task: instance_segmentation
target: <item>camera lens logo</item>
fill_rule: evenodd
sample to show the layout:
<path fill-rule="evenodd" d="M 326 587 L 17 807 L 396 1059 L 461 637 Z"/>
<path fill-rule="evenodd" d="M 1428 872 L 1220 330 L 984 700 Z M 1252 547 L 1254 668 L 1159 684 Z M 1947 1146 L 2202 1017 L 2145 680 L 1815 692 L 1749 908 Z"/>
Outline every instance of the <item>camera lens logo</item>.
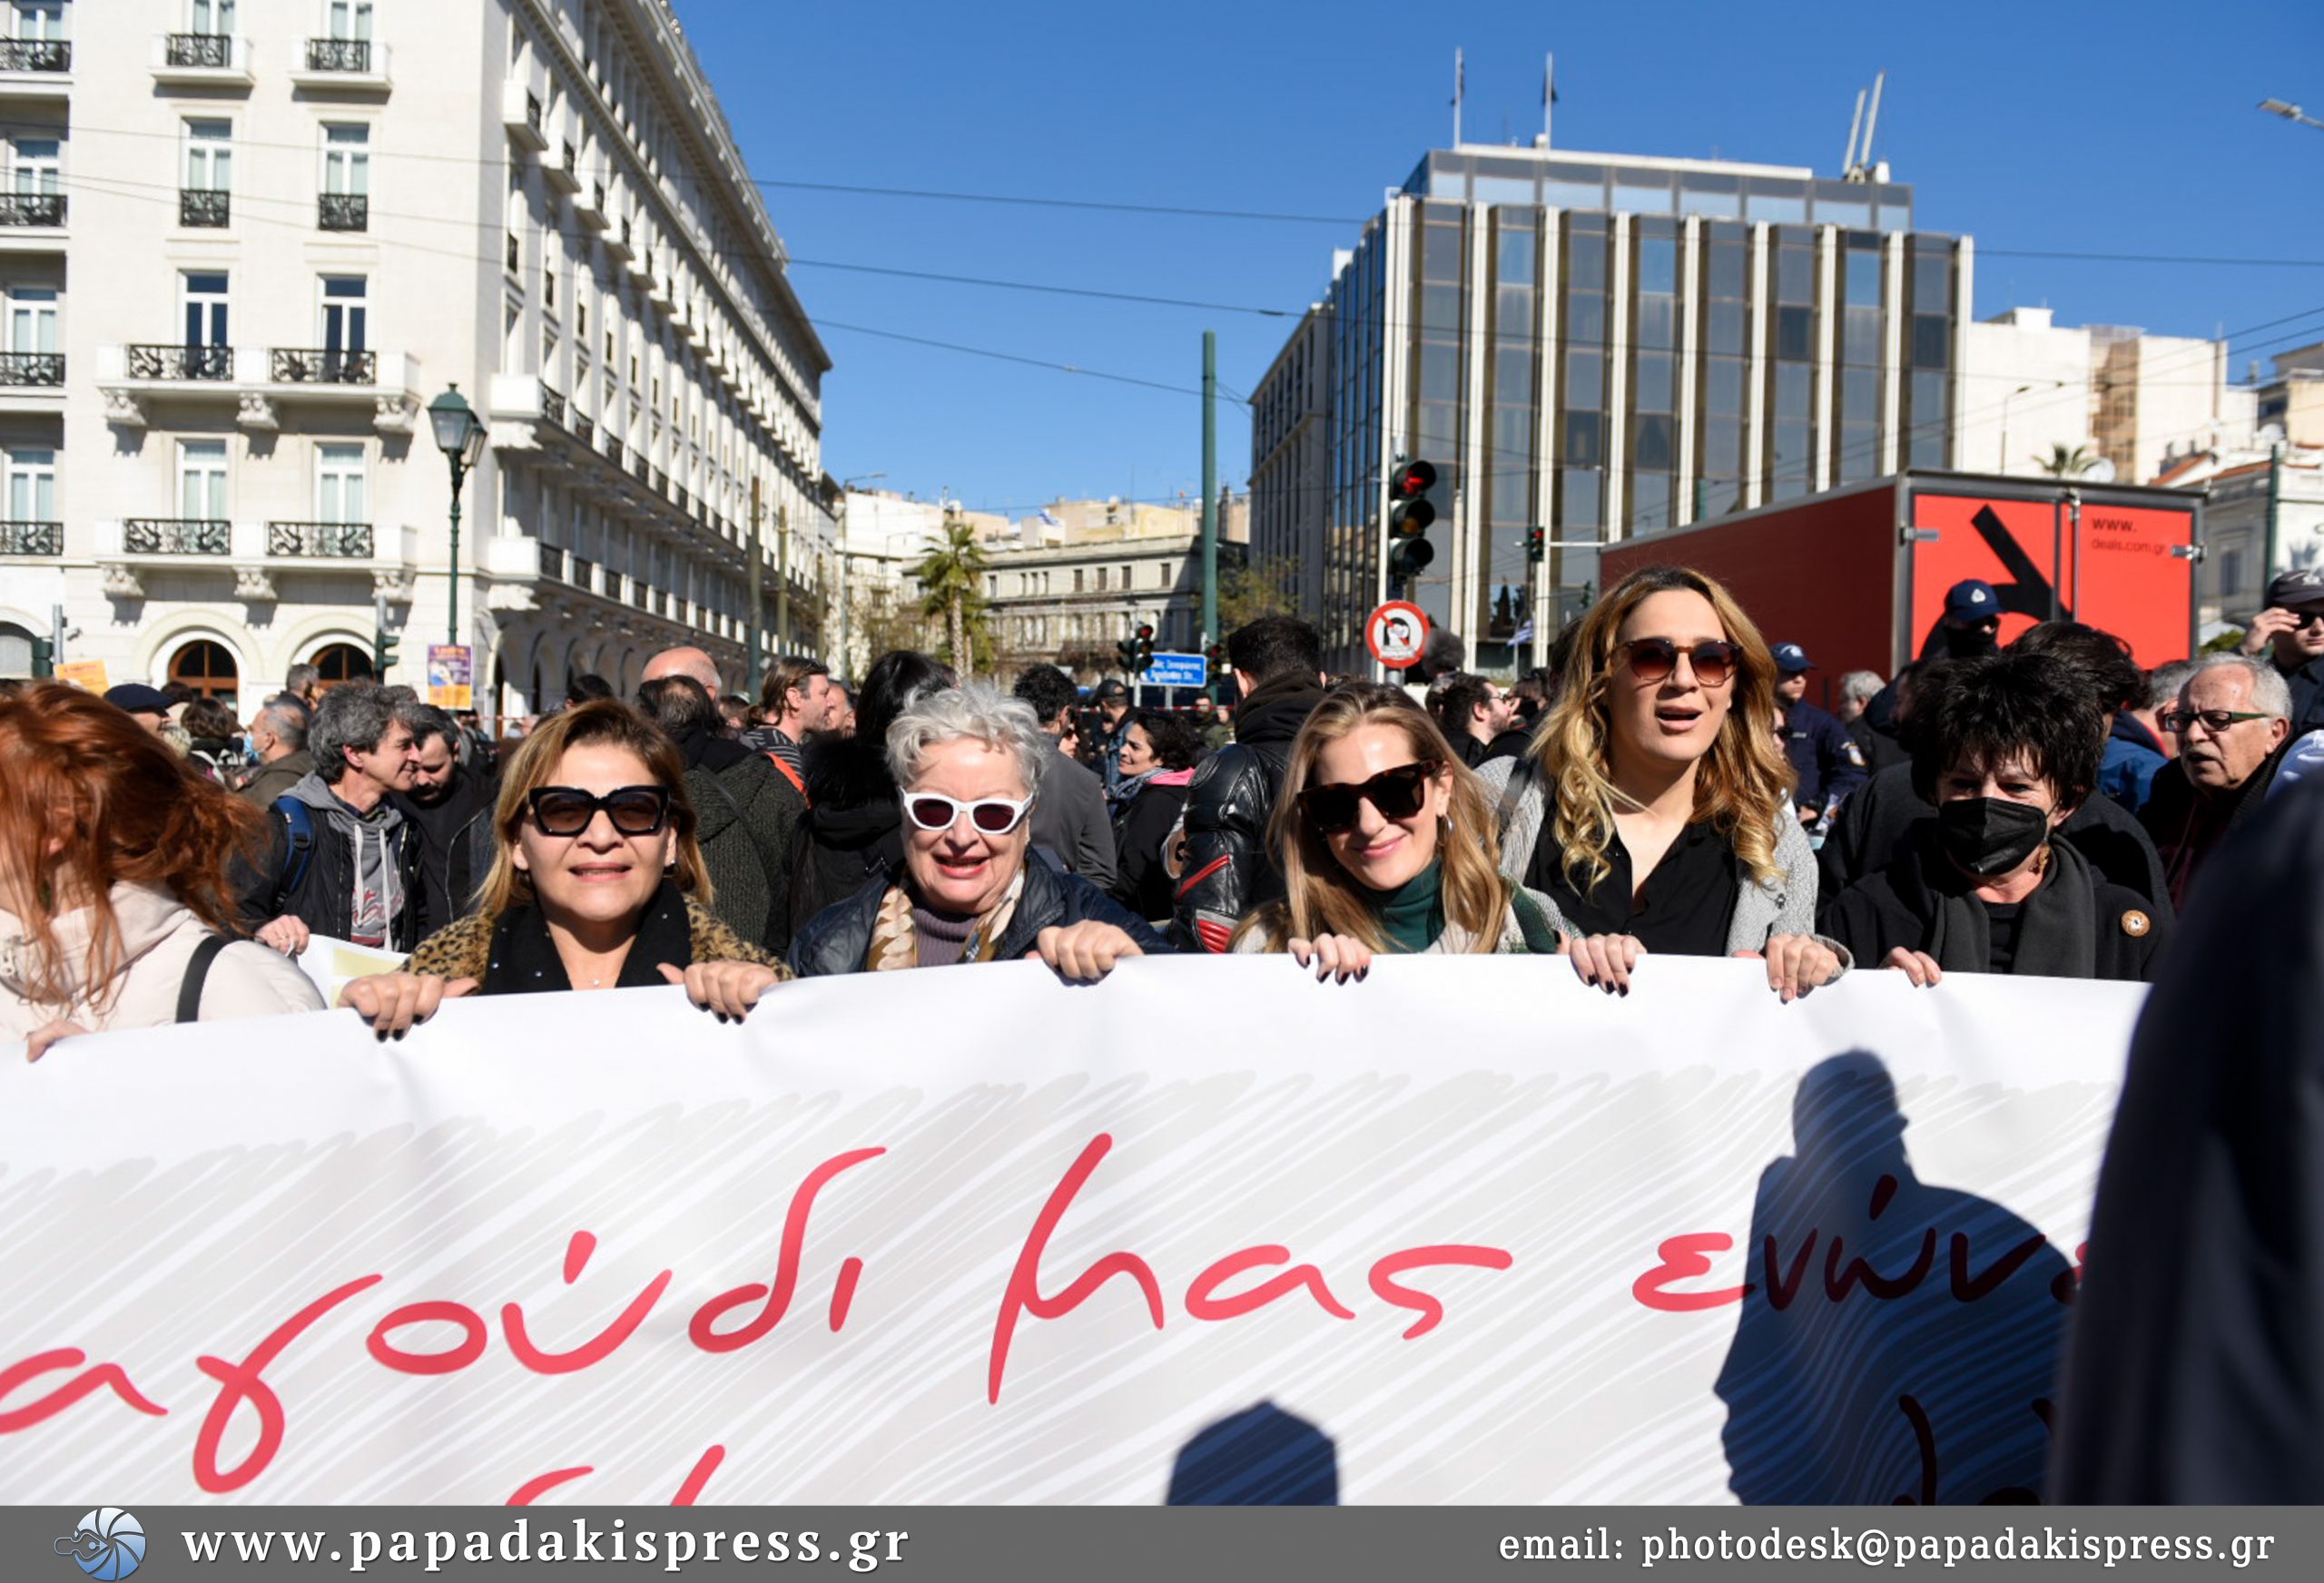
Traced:
<path fill-rule="evenodd" d="M 138 1519 L 125 1509 L 107 1507 L 95 1509 L 84 1516 L 73 1535 L 53 1540 L 55 1553 L 72 1557 L 87 1577 L 107 1583 L 127 1578 L 138 1570 L 146 1552 L 147 1539 Z"/>

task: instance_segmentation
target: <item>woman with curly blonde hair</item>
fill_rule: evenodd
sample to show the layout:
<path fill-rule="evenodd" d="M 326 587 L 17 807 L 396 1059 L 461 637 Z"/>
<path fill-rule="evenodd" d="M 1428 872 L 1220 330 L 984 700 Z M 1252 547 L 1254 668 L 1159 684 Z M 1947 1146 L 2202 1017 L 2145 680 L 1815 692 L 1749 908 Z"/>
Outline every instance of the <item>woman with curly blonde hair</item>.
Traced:
<path fill-rule="evenodd" d="M 1775 729 L 1774 663 L 1763 638 L 1738 604 L 1715 581 L 1686 568 L 1646 567 L 1619 583 L 1583 617 L 1558 700 L 1526 759 L 1489 763 L 1482 775 L 1495 798 L 1502 873 L 1544 894 L 1556 909 L 1566 949 L 1583 980 L 1620 993 L 1640 955 L 1649 952 L 1764 958 L 1771 988 L 1788 999 L 1837 978 L 1847 964 L 1843 950 L 1811 933 L 1817 901 L 1816 858 L 1787 801 L 1794 781 Z"/>
<path fill-rule="evenodd" d="M 1270 828 L 1270 848 L 1280 855 L 1286 894 L 1245 919 L 1230 949 L 1242 953 L 1286 952 L 1322 978 L 1359 976 L 1377 953 L 1451 954 L 1555 952 L 1557 938 L 1549 904 L 1503 877 L 1490 823 L 1492 804 L 1433 721 L 1399 688 L 1355 683 L 1331 691 L 1309 715 L 1295 740 Z"/>

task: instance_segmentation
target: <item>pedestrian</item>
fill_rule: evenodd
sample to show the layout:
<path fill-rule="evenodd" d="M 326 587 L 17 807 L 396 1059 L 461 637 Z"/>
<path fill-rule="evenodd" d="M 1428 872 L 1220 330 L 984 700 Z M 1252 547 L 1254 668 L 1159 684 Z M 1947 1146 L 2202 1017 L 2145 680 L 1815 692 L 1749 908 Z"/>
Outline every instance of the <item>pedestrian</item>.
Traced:
<path fill-rule="evenodd" d="M 1032 813 L 1032 843 L 1069 871 L 1083 875 L 1102 890 L 1112 891 L 1117 881 L 1118 856 L 1106 789 L 1098 772 L 1077 761 L 1063 742 L 1072 729 L 1078 689 L 1059 667 L 1037 664 L 1019 675 L 1011 694 L 1029 706 L 1050 746 L 1051 761 L 1043 772 L 1043 794 Z"/>
<path fill-rule="evenodd" d="M 2263 660 L 2239 654 L 2214 654 L 2201 661 L 2182 687 L 2179 701 L 2159 721 L 2178 740 L 2178 756 L 2157 775 L 2141 817 L 2162 856 L 2172 903 L 2182 909 L 2196 878 L 2229 831 L 2250 817 L 2264 801 L 2280 749 L 2290 735 L 2291 689 L 2281 670 Z"/>
<path fill-rule="evenodd" d="M 432 1016 L 443 1000 L 460 997 L 683 985 L 692 1002 L 727 1019 L 745 1017 L 766 988 L 787 975 L 778 960 L 736 936 L 714 912 L 678 752 L 658 729 L 618 700 L 594 700 L 562 712 L 530 735 L 510 759 L 495 808 L 496 850 L 476 913 L 427 936 L 399 971 L 354 979 L 340 996 L 384 1040 Z"/>
<path fill-rule="evenodd" d="M 1530 744 L 1530 735 L 1515 727 L 1516 713 L 1513 702 L 1488 679 L 1467 674 L 1453 674 L 1433 691 L 1430 710 L 1432 717 L 1464 767 L 1475 768 L 1491 759 L 1520 757 Z"/>
<path fill-rule="evenodd" d="M 282 695 L 294 699 L 310 716 L 323 696 L 320 668 L 310 663 L 293 664 L 286 670 Z"/>
<path fill-rule="evenodd" d="M 746 700 L 735 694 L 721 693 L 714 701 L 721 717 L 720 735 L 737 742 L 750 728 L 750 707 Z"/>
<path fill-rule="evenodd" d="M 1915 825 L 1909 844 L 1886 868 L 1852 886 L 1827 914 L 1827 927 L 1858 962 L 1901 969 L 1914 985 L 1933 985 L 1955 971 L 2146 982 L 2171 933 L 2171 910 L 2103 878 L 2071 842 L 2054 838 L 2076 805 L 2095 793 L 2104 738 L 2102 703 L 2085 670 L 2048 653 L 2017 647 L 2001 655 L 1964 663 L 1948 675 L 1922 731 L 1916 787 L 1938 811 Z"/>
<path fill-rule="evenodd" d="M 567 683 L 566 707 L 570 708 L 586 703 L 612 698 L 615 695 L 612 683 L 605 677 L 595 673 L 585 672 L 572 675 Z"/>
<path fill-rule="evenodd" d="M 1813 831 L 1822 831 L 1831 812 L 1868 779 L 1867 762 L 1859 746 L 1836 717 L 1807 700 L 1807 672 L 1816 668 L 1801 644 L 1787 643 L 1775 645 L 1771 651 L 1777 672 L 1775 690 L 1784 750 L 1797 779 L 1792 800 L 1800 823 Z"/>
<path fill-rule="evenodd" d="M 2062 620 L 2040 623 L 2014 640 L 2009 652 L 2036 655 L 2076 670 L 2096 696 L 2105 733 L 2097 790 L 2135 814 L 2149 795 L 2153 777 L 2168 761 L 2152 735 L 2133 713 L 2149 702 L 2151 683 L 2132 657 L 2131 645 L 2122 638 L 2081 623 Z"/>
<path fill-rule="evenodd" d="M 920 693 L 904 708 L 886 732 L 888 759 L 908 828 L 901 874 L 873 880 L 809 922 L 794 939 L 789 963 L 803 977 L 1039 958 L 1066 978 L 1102 978 L 1122 959 L 1168 951 L 1166 941 L 1087 880 L 1029 858 L 1030 813 L 1051 753 L 1029 706 L 980 683 Z"/>
<path fill-rule="evenodd" d="M 1109 801 L 1116 793 L 1120 781 L 1119 756 L 1130 711 L 1128 689 L 1119 680 L 1104 679 L 1092 691 L 1091 699 L 1096 707 L 1094 718 L 1085 734 L 1085 750 L 1093 753 Z"/>
<path fill-rule="evenodd" d="M 1191 717 L 1142 708 L 1130 714 L 1119 763 L 1123 776 L 1111 826 L 1111 842 L 1117 857 L 1118 875 L 1108 892 L 1139 918 L 1166 924 L 1172 912 L 1175 886 L 1163 863 L 1163 850 L 1179 820 L 1201 751 L 1201 737 Z"/>
<path fill-rule="evenodd" d="M 39 1059 L 61 1039 L 83 1033 L 321 1009 L 320 993 L 300 968 L 268 949 L 241 939 L 230 867 L 257 841 L 261 815 L 205 778 L 126 713 L 69 683 L 37 681 L 0 696 L 0 1041 L 25 1040 L 27 1059 Z"/>
<path fill-rule="evenodd" d="M 1502 875 L 1546 897 L 1580 977 L 1611 992 L 1626 992 L 1636 959 L 1647 952 L 1764 958 L 1770 987 L 1787 999 L 1837 978 L 1847 964 L 1835 944 L 1813 934 L 1817 890 L 1815 852 L 1785 801 L 1794 776 L 1774 733 L 1776 664 L 1753 624 L 1721 585 L 1692 570 L 1649 566 L 1627 576 L 1591 607 L 1577 636 L 1560 696 L 1526 759 L 1489 762 L 1480 773 L 1495 801 Z"/>
<path fill-rule="evenodd" d="M 267 702 L 253 714 L 248 730 L 255 763 L 238 793 L 253 805 L 263 810 L 314 770 L 313 759 L 305 747 L 311 713 L 294 695 L 283 694 Z"/>
<path fill-rule="evenodd" d="M 951 673 L 929 654 L 901 649 L 879 657 L 865 674 L 858 708 L 859 728 L 855 738 L 818 743 L 807 760 L 811 804 L 801 817 L 791 858 L 789 939 L 823 909 L 860 891 L 873 879 L 890 880 L 901 871 L 904 846 L 899 790 L 887 765 L 886 732 L 912 697 L 951 685 Z"/>
<path fill-rule="evenodd" d="M 243 924 L 261 940 L 292 957 L 305 950 L 310 932 L 387 949 L 409 950 L 424 934 L 419 836 L 388 794 L 409 790 L 418 762 L 411 733 L 389 690 L 369 683 L 346 683 L 332 689 L 317 708 L 308 741 L 317 767 L 270 806 L 266 841 L 257 867 L 241 877 L 239 902 Z"/>
<path fill-rule="evenodd" d="M 808 656 L 793 654 L 778 657 L 767 675 L 754 718 L 758 723 L 741 739 L 747 749 L 768 754 L 803 796 L 809 795 L 805 779 L 803 745 L 811 734 L 832 732 L 844 694 L 832 683 L 827 665 Z"/>
<path fill-rule="evenodd" d="M 1554 953 L 1559 943 L 1551 904 L 1506 879 L 1501 870 L 1487 795 L 1433 721 L 1398 686 L 1355 683 L 1332 691 L 1310 714 L 1295 741 L 1273 824 L 1274 847 L 1281 854 L 1286 895 L 1256 909 L 1236 931 L 1234 951 L 1288 953 L 1321 980 L 1361 977 L 1377 954 Z"/>
<path fill-rule="evenodd" d="M 789 939 L 791 854 L 805 801 L 764 756 L 719 734 L 717 708 L 699 681 L 690 674 L 671 674 L 643 683 L 637 710 L 667 734 L 679 754 L 688 800 L 696 820 L 695 839 L 702 854 L 712 910 L 740 938 L 777 957 Z"/>
<path fill-rule="evenodd" d="M 2240 652 L 2246 656 L 2268 661 L 2289 685 L 2290 702 L 2289 718 L 2295 736 L 2324 726 L 2324 567 L 2309 567 L 2281 573 L 2271 580 L 2265 593 L 2265 607 L 2255 616 L 2240 642 Z"/>
<path fill-rule="evenodd" d="M 409 787 L 389 792 L 389 800 L 404 817 L 419 844 L 419 863 L 424 915 L 438 927 L 470 914 L 496 851 L 493 819 L 497 783 L 462 762 L 457 749 L 460 727 L 446 711 L 415 701 L 399 707 L 399 717 L 412 733 L 415 762 Z"/>
<path fill-rule="evenodd" d="M 1215 701 L 1208 692 L 1198 693 L 1193 705 L 1196 725 L 1200 735 L 1204 755 L 1215 752 L 1230 744 L 1234 738 L 1231 723 L 1218 710 Z"/>
<path fill-rule="evenodd" d="M 1241 919 L 1259 904 L 1282 896 L 1282 880 L 1268 842 L 1269 823 L 1299 729 L 1324 695 L 1321 638 L 1315 627 L 1295 616 L 1278 615 L 1258 618 L 1230 634 L 1226 646 L 1241 695 L 1234 743 L 1203 762 L 1190 784 L 1182 823 L 1183 841 L 1172 843 L 1179 855 L 1171 939 L 1181 950 L 1226 951 Z"/>
<path fill-rule="evenodd" d="M 231 788 L 250 763 L 250 756 L 240 741 L 241 733 L 232 711 L 222 702 L 200 697 L 187 703 L 178 722 L 189 738 L 188 761 L 214 784 Z"/>
<path fill-rule="evenodd" d="M 172 700 L 161 690 L 143 683 L 129 683 L 112 686 L 104 694 L 104 700 L 129 715 L 144 730 L 158 737 L 164 736 L 172 723 L 171 718 Z"/>
<path fill-rule="evenodd" d="M 1885 685 L 1883 678 L 1875 671 L 1857 670 L 1843 674 L 1837 684 L 1837 697 L 1833 713 L 1844 726 L 1851 724 L 1861 717 L 1870 701 L 1880 693 Z"/>

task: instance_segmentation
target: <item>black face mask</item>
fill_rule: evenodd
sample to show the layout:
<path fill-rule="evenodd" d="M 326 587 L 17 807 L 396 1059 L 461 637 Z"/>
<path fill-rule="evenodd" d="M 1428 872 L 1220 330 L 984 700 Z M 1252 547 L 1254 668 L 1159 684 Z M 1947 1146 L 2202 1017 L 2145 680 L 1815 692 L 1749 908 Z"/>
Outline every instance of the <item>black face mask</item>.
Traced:
<path fill-rule="evenodd" d="M 1964 627 L 1945 626 L 1944 634 L 1948 658 L 1962 660 L 1989 656 L 1998 652 L 1997 634 L 1979 627 Z"/>
<path fill-rule="evenodd" d="M 1966 872 L 1986 880 L 2015 870 L 2044 844 L 2050 835 L 2049 812 L 2043 809 L 2004 799 L 1977 797 L 1945 801 L 1938 807 L 1937 835 L 1940 848 L 1953 863 Z"/>

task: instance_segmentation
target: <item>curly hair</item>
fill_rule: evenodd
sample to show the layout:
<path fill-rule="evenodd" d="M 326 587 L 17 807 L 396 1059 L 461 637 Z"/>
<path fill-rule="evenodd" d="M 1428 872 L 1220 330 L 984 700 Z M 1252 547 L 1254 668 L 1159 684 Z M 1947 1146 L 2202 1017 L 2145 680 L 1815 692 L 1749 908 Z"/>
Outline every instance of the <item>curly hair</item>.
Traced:
<path fill-rule="evenodd" d="M 1162 770 L 1177 771 L 1192 769 L 1201 756 L 1203 742 L 1198 727 L 1189 716 L 1149 708 L 1133 711 L 1129 723 L 1143 729 Z"/>
<path fill-rule="evenodd" d="M 1607 593 L 1580 622 L 1559 695 L 1532 747 L 1550 787 L 1551 829 L 1569 881 L 1586 895 L 1610 874 L 1616 805 L 1625 801 L 1611 781 L 1610 690 L 1618 662 L 1617 645 L 1623 624 L 1643 602 L 1658 593 L 1687 591 L 1709 602 L 1727 640 L 1742 650 L 1728 716 L 1696 771 L 1695 819 L 1709 819 L 1753 880 L 1768 882 L 1782 874 L 1775 856 L 1783 802 L 1797 779 L 1777 742 L 1775 723 L 1775 662 L 1757 626 L 1719 584 L 1692 569 L 1654 565 L 1632 573 Z"/>
<path fill-rule="evenodd" d="M 1388 947 L 1363 887 L 1342 869 L 1324 836 L 1305 820 L 1299 794 L 1313 782 L 1322 750 L 1366 725 L 1385 725 L 1403 732 L 1414 762 L 1437 762 L 1452 782 L 1446 829 L 1439 832 L 1443 904 L 1446 919 L 1473 936 L 1472 950 L 1487 954 L 1496 949 L 1512 890 L 1501 874 L 1490 801 L 1482 782 L 1463 764 L 1433 719 L 1399 687 L 1357 683 L 1332 690 L 1312 712 L 1296 737 L 1269 828 L 1269 847 L 1280 855 L 1286 895 L 1256 909 L 1237 927 L 1236 940 L 1256 931 L 1277 951 L 1292 938 L 1313 939 L 1319 932 L 1354 937 L 1377 952 Z"/>
<path fill-rule="evenodd" d="M 92 1003 L 102 1012 L 112 1001 L 105 989 L 123 968 L 123 944 L 110 893 L 122 883 L 162 888 L 209 928 L 222 934 L 240 935 L 231 871 L 237 860 L 255 860 L 264 830 L 264 813 L 221 788 L 122 710 L 70 684 L 43 681 L 0 697 L 0 903 L 15 915 L 33 947 L 25 977 L 32 999 L 54 1006 L 71 1002 L 70 969 L 54 926 L 64 912 L 86 908 L 94 918 L 84 975 Z"/>

